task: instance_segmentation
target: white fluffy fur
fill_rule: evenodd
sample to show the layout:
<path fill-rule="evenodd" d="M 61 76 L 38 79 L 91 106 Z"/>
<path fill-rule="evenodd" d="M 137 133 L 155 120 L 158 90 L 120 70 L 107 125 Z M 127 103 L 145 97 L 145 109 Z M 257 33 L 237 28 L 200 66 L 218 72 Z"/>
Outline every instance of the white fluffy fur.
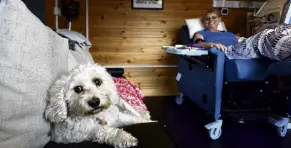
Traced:
<path fill-rule="evenodd" d="M 64 75 L 53 84 L 49 90 L 49 94 L 45 114 L 46 119 L 53 123 L 52 132 L 51 131 L 52 140 L 58 143 L 77 143 L 85 141 L 89 141 L 109 144 L 115 147 L 126 147 L 137 146 L 138 140 L 129 133 L 117 127 L 133 124 L 151 122 L 149 115 L 137 111 L 126 102 L 124 100 L 120 99 L 114 81 L 106 69 L 98 65 L 86 64 L 88 65 L 80 65 L 67 74 Z M 104 109 L 94 109 L 87 103 L 94 97 L 98 97 L 100 100 L 100 105 L 98 105 Z M 83 90 L 82 93 L 76 93 L 73 89 L 77 86 L 82 86 Z M 101 80 L 101 85 L 96 85 L 92 80 L 97 79 Z M 108 124 L 100 124 L 100 121 L 106 121 Z"/>

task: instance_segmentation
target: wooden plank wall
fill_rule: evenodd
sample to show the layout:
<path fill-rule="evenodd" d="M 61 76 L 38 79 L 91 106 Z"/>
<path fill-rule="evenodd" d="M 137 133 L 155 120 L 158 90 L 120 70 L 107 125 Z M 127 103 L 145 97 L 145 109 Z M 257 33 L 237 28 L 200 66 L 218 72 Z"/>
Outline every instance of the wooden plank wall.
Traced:
<path fill-rule="evenodd" d="M 175 45 L 179 29 L 184 23 L 184 18 L 194 18 L 199 17 L 208 9 L 212 7 L 212 0 L 164 0 L 164 10 L 137 10 L 131 8 L 131 0 L 89 0 L 89 14 L 90 34 L 89 38 L 93 45 L 90 51 L 94 58 L 95 62 L 105 65 L 172 65 L 176 64 L 176 56 L 166 55 L 160 47 L 164 45 Z M 145 69 L 139 68 L 134 69 L 125 69 L 125 76 L 132 82 L 136 84 L 143 92 L 147 96 L 175 95 L 178 93 L 175 77 L 177 73 L 177 68 L 149 68 Z M 231 9 L 228 15 L 223 17 L 228 30 L 232 31 L 241 35 L 245 35 L 245 20 L 247 10 L 241 9 Z M 78 0 L 81 4 L 81 13 L 78 20 L 73 20 L 72 29 L 80 32 L 85 35 L 85 0 Z M 54 0 L 47 0 L 46 19 L 47 25 L 53 28 L 55 24 L 53 12 Z M 66 20 L 62 17 L 60 20 L 60 27 L 64 28 L 67 24 Z"/>

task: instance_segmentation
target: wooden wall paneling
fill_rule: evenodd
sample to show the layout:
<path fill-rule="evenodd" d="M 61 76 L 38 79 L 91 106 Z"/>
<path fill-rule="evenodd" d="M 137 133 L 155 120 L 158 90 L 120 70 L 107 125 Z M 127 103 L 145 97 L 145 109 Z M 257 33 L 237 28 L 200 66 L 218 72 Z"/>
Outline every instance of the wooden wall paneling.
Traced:
<path fill-rule="evenodd" d="M 110 65 L 175 65 L 177 62 L 177 56 L 166 54 L 160 47 L 164 45 L 176 45 L 177 37 L 180 27 L 185 24 L 183 19 L 190 18 L 196 18 L 202 16 L 206 10 L 212 8 L 212 0 L 164 0 L 164 10 L 140 10 L 131 8 L 131 0 L 89 0 L 89 22 L 90 40 L 92 44 L 90 51 L 95 61 L 100 64 L 109 66 Z M 125 75 L 130 81 L 134 83 L 143 91 L 146 96 L 178 95 L 177 83 L 175 79 L 177 72 L 177 68 L 135 68 L 133 69 L 125 69 Z M 223 20 L 226 24 L 228 30 L 244 36 L 245 30 L 245 26 L 246 9 L 230 9 L 229 15 L 223 16 Z M 77 31 L 85 35 L 85 1 L 79 1 L 81 5 L 80 17 L 72 22 L 72 30 Z M 48 0 L 46 2 L 47 7 L 46 11 L 47 25 L 54 28 L 55 24 L 55 18 L 53 14 L 54 1 Z M 61 28 L 67 28 L 67 23 L 65 17 L 60 17 L 59 24 Z"/>
<path fill-rule="evenodd" d="M 178 69 L 174 68 L 150 68 L 142 69 L 136 68 L 138 69 L 125 69 L 125 74 L 124 74 L 127 78 L 129 80 L 134 83 L 142 90 L 145 95 L 153 95 L 157 96 L 172 95 L 177 95 L 177 83 L 175 79 L 176 74 Z"/>
<path fill-rule="evenodd" d="M 135 53 L 144 54 L 156 54 L 160 55 L 165 54 L 164 50 L 161 49 L 161 47 L 153 46 L 148 46 L 144 47 L 143 45 L 124 46 L 124 45 L 119 46 L 97 45 L 93 45 L 93 46 L 90 50 L 95 53 L 109 53 L 113 54 L 126 53 L 130 53 L 137 54 Z M 167 56 L 169 56 L 168 54 Z"/>
<path fill-rule="evenodd" d="M 154 29 L 156 28 L 106 28 L 90 27 L 90 31 L 95 33 L 96 35 L 96 37 L 101 37 L 105 36 L 110 37 L 131 38 L 167 38 L 176 39 L 176 37 L 178 29 L 166 28 L 160 28 Z"/>
<path fill-rule="evenodd" d="M 95 53 L 95 52 L 91 54 L 95 60 L 95 62 L 103 64 L 108 66 L 109 65 L 146 65 L 174 65 L 177 63 L 176 56 L 169 56 L 166 54 L 158 55 L 160 54 L 143 54 L 139 53 L 135 54 L 129 53 L 115 54 L 109 53 Z"/>

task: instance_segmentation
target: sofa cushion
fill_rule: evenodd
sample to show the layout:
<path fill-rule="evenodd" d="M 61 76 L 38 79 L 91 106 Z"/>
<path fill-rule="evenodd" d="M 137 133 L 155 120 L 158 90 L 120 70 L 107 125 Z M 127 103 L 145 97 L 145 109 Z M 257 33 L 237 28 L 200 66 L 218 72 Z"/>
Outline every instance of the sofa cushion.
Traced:
<path fill-rule="evenodd" d="M 247 60 L 241 59 L 237 59 L 235 60 L 226 60 L 225 63 L 225 73 L 226 81 L 231 82 L 253 81 L 260 81 L 265 79 L 268 75 L 268 67 L 275 62 L 273 60 L 265 59 L 257 59 Z"/>
<path fill-rule="evenodd" d="M 20 0 L 1 0 L 0 9 L 0 84 L 0 148 L 34 148 L 43 147 L 50 139 L 48 135 L 50 129 L 50 125 L 43 117 L 43 113 L 46 103 L 47 90 L 57 76 L 67 71 L 68 59 L 68 40 L 61 37 L 49 28 L 42 24 L 42 22 L 29 11 L 24 3 Z"/>

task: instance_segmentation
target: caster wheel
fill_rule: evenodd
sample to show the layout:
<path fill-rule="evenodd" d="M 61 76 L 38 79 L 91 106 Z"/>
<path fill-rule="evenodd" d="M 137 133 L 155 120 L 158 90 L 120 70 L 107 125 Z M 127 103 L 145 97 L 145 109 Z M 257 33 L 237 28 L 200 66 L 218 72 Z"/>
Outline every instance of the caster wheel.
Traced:
<path fill-rule="evenodd" d="M 180 105 L 182 104 L 184 99 L 183 100 L 183 96 L 177 96 L 176 98 L 176 102 L 179 106 Z"/>
<path fill-rule="evenodd" d="M 219 139 L 222 133 L 222 129 L 220 128 L 212 128 L 214 129 L 209 129 L 208 134 L 209 132 L 209 135 L 212 140 L 216 140 Z"/>
<path fill-rule="evenodd" d="M 277 127 L 276 131 L 277 129 L 277 134 L 281 137 L 285 137 L 287 133 L 288 128 L 287 128 L 286 124 L 285 126 L 279 127 Z"/>

